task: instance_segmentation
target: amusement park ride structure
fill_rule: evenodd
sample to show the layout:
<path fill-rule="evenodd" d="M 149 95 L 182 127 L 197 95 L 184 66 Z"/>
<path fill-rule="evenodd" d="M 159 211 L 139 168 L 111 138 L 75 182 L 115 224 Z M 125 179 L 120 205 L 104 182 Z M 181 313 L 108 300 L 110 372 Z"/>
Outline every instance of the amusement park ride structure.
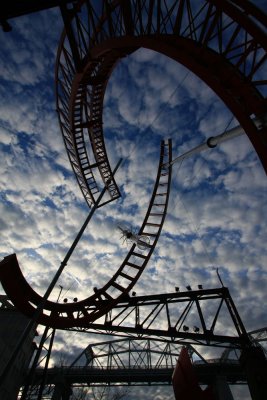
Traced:
<path fill-rule="evenodd" d="M 127 244 L 136 244 L 136 245 L 140 250 L 144 250 L 149 247 L 150 241 L 149 237 L 144 235 L 139 235 L 131 228 L 124 228 L 118 225 L 118 229 L 122 235 L 121 237 L 123 245 L 126 241 Z"/>
<path fill-rule="evenodd" d="M 186 345 L 222 346 L 241 349 L 243 356 L 243 362 L 248 373 L 247 378 L 253 399 L 263 399 L 267 392 L 266 383 L 259 384 L 251 367 L 253 357 L 258 360 L 253 352 L 254 344 L 244 327 L 227 288 L 193 290 L 189 287 L 186 292 L 138 297 L 129 294 L 143 272 L 157 244 L 167 212 L 171 181 L 172 164 L 177 160 L 187 157 L 187 153 L 172 160 L 172 143 L 170 139 L 161 141 L 158 171 L 152 196 L 142 225 L 137 234 L 127 228 L 119 227 L 123 238 L 133 244 L 118 270 L 102 288 L 96 289 L 94 294 L 81 301 L 70 304 L 49 301 L 48 298 L 92 215 L 97 209 L 120 197 L 120 191 L 115 179 L 115 172 L 119 165 L 112 172 L 105 144 L 102 116 L 104 96 L 108 81 L 114 68 L 121 59 L 142 47 L 157 51 L 186 66 L 210 86 L 226 104 L 241 125 L 227 137 L 246 132 L 267 172 L 267 155 L 266 92 L 267 80 L 262 77 L 266 60 L 267 42 L 266 38 L 267 18 L 256 6 L 246 0 L 202 0 L 196 3 L 192 0 L 154 1 L 123 0 L 109 1 L 56 1 L 10 1 L 1 12 L 1 23 L 5 32 L 11 29 L 10 18 L 51 7 L 59 6 L 65 27 L 60 40 L 56 64 L 56 97 L 59 122 L 67 153 L 79 186 L 91 211 L 76 239 L 43 297 L 37 294 L 24 279 L 15 255 L 7 256 L 0 264 L 0 278 L 4 289 L 15 308 L 32 319 L 27 331 L 36 323 L 46 325 L 46 335 L 50 329 L 66 329 L 128 335 L 149 339 L 159 338 Z M 216 325 L 224 303 L 235 328 L 235 335 L 231 337 L 216 332 Z M 213 147 L 228 136 L 225 132 L 217 138 L 213 137 L 189 153 Z M 214 315 L 209 321 L 204 316 L 203 303 L 219 300 Z M 189 327 L 185 322 L 193 308 L 200 324 Z M 17 356 L 16 348 L 1 378 L 3 383 L 5 375 Z M 180 311 L 175 320 L 171 317 L 170 308 L 175 303 Z M 129 326 L 125 321 L 130 314 L 135 316 L 135 326 Z M 162 329 L 156 323 L 164 312 L 166 323 Z M 29 398 L 26 393 L 32 383 L 28 380 L 22 398 Z M 149 307 L 149 313 L 141 314 L 144 307 Z M 21 340 L 26 338 L 27 328 Z M 39 398 L 44 387 L 44 380 Z"/>

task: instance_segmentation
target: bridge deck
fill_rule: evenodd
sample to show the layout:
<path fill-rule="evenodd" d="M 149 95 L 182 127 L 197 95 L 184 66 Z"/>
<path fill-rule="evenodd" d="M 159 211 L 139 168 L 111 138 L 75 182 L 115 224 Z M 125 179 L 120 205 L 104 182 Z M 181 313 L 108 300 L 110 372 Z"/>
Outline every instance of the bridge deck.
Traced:
<path fill-rule="evenodd" d="M 174 368 L 169 367 L 165 368 L 99 368 L 88 366 L 84 367 L 56 367 L 48 369 L 46 384 L 53 384 L 59 375 L 63 375 L 66 381 L 71 384 L 86 383 L 90 385 L 93 384 L 109 383 L 134 384 L 156 384 L 160 385 L 165 384 L 171 384 L 172 376 Z M 214 381 L 215 377 L 219 375 L 223 372 L 223 375 L 227 377 L 227 381 L 232 384 L 242 383 L 246 383 L 246 377 L 238 362 L 229 362 L 225 363 L 206 363 L 194 365 L 200 384 L 206 385 Z M 43 369 L 37 369 L 33 384 L 38 384 L 38 382 L 41 378 L 43 373 Z"/>

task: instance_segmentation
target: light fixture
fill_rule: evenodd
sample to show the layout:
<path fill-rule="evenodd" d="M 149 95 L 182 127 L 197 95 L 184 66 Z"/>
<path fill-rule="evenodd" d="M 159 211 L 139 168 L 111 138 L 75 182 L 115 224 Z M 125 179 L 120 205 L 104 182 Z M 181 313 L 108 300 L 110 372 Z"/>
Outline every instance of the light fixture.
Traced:
<path fill-rule="evenodd" d="M 135 295 L 136 297 L 136 292 L 134 290 L 132 293 L 133 298 Z"/>
<path fill-rule="evenodd" d="M 199 327 L 195 326 L 194 325 L 193 330 L 196 334 L 197 333 L 200 331 Z"/>
<path fill-rule="evenodd" d="M 73 302 L 77 302 L 78 300 L 78 298 L 76 296 L 73 300 Z"/>
<path fill-rule="evenodd" d="M 189 329 L 189 327 L 185 325 L 183 327 L 183 331 L 187 332 Z"/>
<path fill-rule="evenodd" d="M 178 292 L 179 292 L 180 288 L 179 290 L 179 287 L 175 287 L 175 291 Z"/>
<path fill-rule="evenodd" d="M 203 286 L 202 285 L 198 285 L 198 289 L 201 290 L 203 289 Z"/>
<path fill-rule="evenodd" d="M 66 298 L 62 301 L 65 303 L 69 302 L 68 301 L 68 299 Z"/>
<path fill-rule="evenodd" d="M 192 289 L 190 285 L 189 285 L 185 287 L 187 288 L 186 289 L 189 291 L 193 290 Z"/>

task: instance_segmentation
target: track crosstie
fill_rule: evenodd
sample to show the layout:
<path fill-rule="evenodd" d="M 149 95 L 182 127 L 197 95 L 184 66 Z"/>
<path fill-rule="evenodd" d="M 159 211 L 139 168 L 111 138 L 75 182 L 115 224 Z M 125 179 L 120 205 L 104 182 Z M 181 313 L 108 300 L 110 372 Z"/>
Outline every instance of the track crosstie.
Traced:
<path fill-rule="evenodd" d="M 265 120 L 266 108 L 267 81 L 265 75 L 267 40 L 267 17 L 248 1 L 210 0 L 175 0 L 167 2 L 151 0 L 118 1 L 108 0 L 93 3 L 89 1 L 80 1 L 76 9 L 70 11 L 62 6 L 66 29 L 62 35 L 58 52 L 56 73 L 57 105 L 60 123 L 66 147 L 72 166 L 81 189 L 89 205 L 93 204 L 101 182 L 96 183 L 95 171 L 99 170 L 102 180 L 108 187 L 111 201 L 120 195 L 109 164 L 104 138 L 102 118 L 104 95 L 111 74 L 116 65 L 121 59 L 142 47 L 157 51 L 181 63 L 196 74 L 214 90 L 233 113 L 249 137 L 267 171 L 267 160 L 266 153 L 267 133 L 266 120 L 258 130 L 253 123 L 253 117 Z M 88 148 L 92 149 L 90 157 Z"/>
<path fill-rule="evenodd" d="M 129 251 L 125 259 L 120 267 L 111 279 L 99 290 L 95 289 L 95 294 L 82 301 L 70 304 L 63 304 L 47 301 L 38 322 L 48 326 L 65 329 L 75 326 L 85 327 L 91 322 L 96 320 L 110 310 L 117 304 L 119 300 L 125 297 L 133 287 L 143 272 L 152 254 L 160 235 L 167 211 L 171 179 L 171 168 L 166 166 L 172 159 L 172 153 L 171 140 L 161 142 L 159 166 L 155 184 L 149 206 L 142 225 L 139 231 L 138 235 L 145 235 L 150 237 L 150 243 L 146 245 L 145 249 L 141 250 L 134 243 Z M 17 309 L 27 315 L 32 316 L 36 308 L 42 301 L 42 297 L 36 293 L 26 281 L 20 269 L 16 256 L 14 254 L 5 258 L 0 264 L 0 279 L 4 289 L 9 298 Z"/>

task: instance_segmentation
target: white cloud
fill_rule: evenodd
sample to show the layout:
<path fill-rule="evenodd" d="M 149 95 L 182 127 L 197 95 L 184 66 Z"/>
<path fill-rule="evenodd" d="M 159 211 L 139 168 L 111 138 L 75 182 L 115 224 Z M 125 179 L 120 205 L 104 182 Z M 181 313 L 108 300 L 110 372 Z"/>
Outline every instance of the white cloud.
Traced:
<path fill-rule="evenodd" d="M 27 26 L 27 17 L 16 24 L 15 34 L 5 36 L 2 46 L 5 56 L 0 67 L 2 74 L 0 114 L 1 155 L 0 160 L 0 183 L 1 187 L 0 224 L 1 237 L 0 252 L 2 256 L 16 252 L 24 274 L 38 292 L 43 293 L 89 212 L 68 162 L 54 109 L 53 86 L 53 64 L 59 31 L 48 29 L 51 23 L 57 24 L 57 14 L 52 12 L 52 21 L 40 15 L 32 26 Z M 151 51 L 140 50 L 118 65 L 109 83 L 105 97 L 104 132 L 107 137 L 107 148 L 113 166 L 121 155 L 125 161 L 116 178 L 123 194 L 123 198 L 97 211 L 67 266 L 51 298 L 57 299 L 59 283 L 64 287 L 64 294 L 71 302 L 74 297 L 82 299 L 92 294 L 94 286 L 101 287 L 117 270 L 127 253 L 127 248 L 122 245 L 116 227 L 119 222 L 139 229 L 148 206 L 157 170 L 160 138 L 172 137 L 174 144 L 174 157 L 203 142 L 209 137 L 223 132 L 229 123 L 236 125 L 230 112 L 208 87 L 183 67 L 172 61 Z M 219 267 L 225 284 L 229 286 L 248 330 L 267 324 L 267 316 L 259 299 L 265 298 L 267 252 L 265 248 L 266 234 L 266 204 L 267 182 L 262 168 L 248 139 L 244 135 L 174 166 L 169 211 L 157 248 L 135 289 L 138 294 L 173 292 L 175 286 L 196 285 L 200 283 L 209 288 L 220 285 L 213 267 Z M 68 348 L 74 354 L 72 333 L 61 332 L 55 350 L 58 354 Z M 167 399 L 171 396 L 167 390 L 154 393 L 153 398 Z M 79 334 L 80 349 L 86 345 L 88 338 Z"/>

